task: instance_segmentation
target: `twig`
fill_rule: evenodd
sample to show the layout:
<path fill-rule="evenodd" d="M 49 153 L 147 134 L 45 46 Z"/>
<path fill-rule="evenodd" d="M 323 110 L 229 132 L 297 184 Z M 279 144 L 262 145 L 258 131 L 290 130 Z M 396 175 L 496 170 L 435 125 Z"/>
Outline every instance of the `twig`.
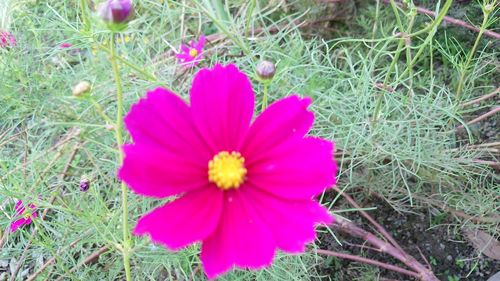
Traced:
<path fill-rule="evenodd" d="M 416 247 L 421 257 L 425 262 L 427 266 L 427 267 L 430 271 L 432 268 L 429 262 L 425 256 L 423 254 L 420 248 L 418 246 Z"/>
<path fill-rule="evenodd" d="M 500 163 L 496 161 L 491 161 L 478 159 L 474 159 L 473 162 L 474 163 L 483 165 L 487 165 L 494 168 L 500 168 Z"/>
<path fill-rule="evenodd" d="M 19 135 L 25 133 L 26 131 L 26 129 L 25 129 L 21 131 L 16 133 L 8 138 L 8 139 L 0 143 L 0 147 L 1 147 L 6 144 L 9 143 Z M 0 139 L 4 137 L 4 136 L 10 131 L 6 130 L 5 131 L 0 137 Z"/>
<path fill-rule="evenodd" d="M 0 239 L 0 249 L 1 249 L 3 245 L 7 238 L 9 231 L 9 230 L 10 229 L 6 228 L 4 233 L 3 234 Z"/>
<path fill-rule="evenodd" d="M 428 199 L 420 197 L 414 197 L 417 199 L 425 202 L 430 205 L 440 208 L 445 211 L 462 218 L 468 220 L 478 223 L 500 223 L 500 216 L 496 215 L 485 217 L 472 216 L 465 213 L 466 212 L 459 211 L 453 208 L 446 206 L 446 204 L 442 205 L 438 203 Z"/>
<path fill-rule="evenodd" d="M 500 150 L 496 148 L 494 148 L 500 146 L 500 142 L 492 142 L 490 143 L 485 143 L 474 145 L 467 145 L 456 148 L 453 148 L 448 151 L 452 151 L 469 150 L 479 150 L 487 152 L 497 153 L 500 152 Z"/>
<path fill-rule="evenodd" d="M 467 147 L 471 148 L 475 148 L 490 147 L 500 146 L 500 142 L 494 142 L 490 143 L 485 143 L 474 145 L 470 145 Z"/>
<path fill-rule="evenodd" d="M 355 244 L 344 241 L 343 244 L 347 245 L 351 247 L 354 247 L 359 248 L 363 250 L 366 249 L 366 250 L 370 250 L 378 252 L 381 252 L 380 249 L 375 248 L 373 247 L 367 246 L 363 244 L 364 245 Z"/>
<path fill-rule="evenodd" d="M 421 277 L 418 273 L 404 269 L 400 267 L 393 265 L 366 258 L 358 256 L 342 253 L 326 250 L 319 249 L 315 249 L 318 254 L 322 254 L 330 256 L 338 257 L 343 259 L 347 259 L 362 263 L 373 265 L 382 268 L 401 273 L 410 276 L 417 278 Z"/>
<path fill-rule="evenodd" d="M 366 212 L 356 203 L 354 199 L 344 192 L 343 192 L 336 186 L 334 186 L 333 189 L 343 196 L 354 208 L 358 209 L 362 216 L 366 218 L 372 225 L 374 225 L 378 232 L 382 234 L 382 236 L 386 238 L 392 245 L 402 252 L 404 252 L 404 251 L 390 234 L 379 224 Z"/>
<path fill-rule="evenodd" d="M 490 98 L 493 97 L 499 93 L 500 93 L 500 88 L 497 88 L 497 89 L 490 93 L 473 100 L 460 104 L 460 107 L 464 107 L 475 104 Z"/>
<path fill-rule="evenodd" d="M 428 268 L 417 261 L 417 260 L 396 248 L 390 244 L 378 238 L 373 234 L 357 226 L 353 223 L 337 216 L 335 220 L 331 226 L 339 231 L 343 232 L 351 236 L 360 238 L 364 240 L 368 243 L 378 248 L 383 252 L 388 254 L 402 262 L 407 266 L 412 269 L 419 274 L 419 278 L 424 281 L 440 281 L 435 276 L 431 270 L 427 269 Z"/>
<path fill-rule="evenodd" d="M 196 273 L 200 270 L 200 266 L 198 266 L 200 265 L 196 266 L 192 272 L 189 280 L 192 281 L 196 280 L 195 279 Z"/>
<path fill-rule="evenodd" d="M 83 266 L 93 262 L 99 258 L 99 256 L 109 251 L 109 247 L 105 246 L 104 246 L 92 253 L 88 256 L 82 261 L 80 262 L 75 266 L 68 271 L 71 273 L 72 273 L 76 271 L 79 268 Z M 64 275 L 56 279 L 55 281 L 60 281 L 64 279 L 65 278 Z"/>
<path fill-rule="evenodd" d="M 499 111 L 500 111 L 500 106 L 498 106 L 486 113 L 481 115 L 478 117 L 466 123 L 466 125 L 470 125 L 476 123 L 489 117 L 495 114 Z M 455 130 L 459 130 L 464 128 L 466 126 L 462 125 L 458 125 Z"/>
<path fill-rule="evenodd" d="M 448 16 L 444 16 L 443 20 L 452 24 L 463 27 L 476 32 L 480 32 L 480 29 L 469 24 L 464 21 L 460 20 Z M 416 6 L 416 8 L 417 12 L 423 14 L 428 15 L 432 17 L 436 17 L 436 16 L 435 12 L 433 12 L 427 9 Z M 500 39 L 500 34 L 490 30 L 485 30 L 484 35 L 495 38 L 496 39 Z M 399 7 L 403 7 L 403 4 L 399 2 L 395 2 Z M 383 2 L 386 4 L 390 4 L 390 0 L 384 0 Z"/>

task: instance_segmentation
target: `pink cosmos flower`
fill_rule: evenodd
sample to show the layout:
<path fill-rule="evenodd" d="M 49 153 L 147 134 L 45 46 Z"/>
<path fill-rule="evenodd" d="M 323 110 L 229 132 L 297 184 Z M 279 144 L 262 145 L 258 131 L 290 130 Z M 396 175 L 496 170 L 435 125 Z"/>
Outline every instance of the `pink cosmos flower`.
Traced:
<path fill-rule="evenodd" d="M 17 44 L 15 37 L 10 33 L 8 31 L 4 31 L 0 30 L 0 47 L 4 48 L 5 47 L 9 47 L 16 46 Z"/>
<path fill-rule="evenodd" d="M 58 46 L 62 49 L 66 49 L 69 48 L 73 46 L 71 43 L 66 42 L 61 44 Z"/>
<path fill-rule="evenodd" d="M 181 48 L 181 52 L 176 55 L 176 56 L 179 60 L 180 63 L 188 67 L 192 67 L 198 64 L 202 58 L 203 56 L 203 50 L 205 42 L 205 36 L 201 35 L 197 43 L 193 40 L 190 41 L 189 46 L 185 44 L 182 44 L 180 48 Z"/>
<path fill-rule="evenodd" d="M 305 245 L 315 239 L 315 224 L 331 223 L 332 219 L 327 210 L 315 201 L 314 197 L 335 183 L 336 165 L 333 159 L 333 143 L 323 139 L 306 135 L 312 127 L 315 115 L 307 109 L 312 100 L 295 95 L 279 100 L 271 105 L 253 121 L 254 105 L 254 95 L 250 81 L 236 66 L 231 64 L 226 66 L 217 65 L 212 69 L 202 69 L 195 76 L 191 90 L 189 105 L 171 91 L 161 88 L 155 89 L 133 106 L 124 121 L 135 143 L 124 146 L 125 159 L 118 176 L 129 185 L 132 190 L 140 195 L 161 198 L 178 195 L 178 199 L 157 208 L 140 218 L 134 230 L 134 235 L 149 235 L 153 241 L 174 251 L 201 240 L 201 260 L 208 278 L 215 278 L 233 267 L 256 269 L 271 265 L 276 249 L 292 253 L 299 253 L 305 251 Z"/>
<path fill-rule="evenodd" d="M 32 223 L 32 218 L 36 218 L 38 214 L 34 211 L 37 207 L 33 204 L 28 204 L 29 211 L 26 210 L 21 200 L 20 200 L 16 203 L 15 208 L 15 213 L 14 217 L 17 218 L 13 223 L 12 221 L 10 228 L 11 232 L 14 232 L 19 228 L 24 225 L 28 225 Z"/>

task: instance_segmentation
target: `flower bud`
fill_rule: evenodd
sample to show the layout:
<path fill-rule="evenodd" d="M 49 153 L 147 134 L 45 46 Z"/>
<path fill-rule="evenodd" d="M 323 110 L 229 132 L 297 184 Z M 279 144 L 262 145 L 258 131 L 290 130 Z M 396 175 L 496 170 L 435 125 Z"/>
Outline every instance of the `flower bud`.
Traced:
<path fill-rule="evenodd" d="M 257 65 L 256 72 L 259 78 L 263 80 L 270 80 L 274 77 L 276 69 L 274 63 L 265 60 L 263 61 L 262 61 Z"/>
<path fill-rule="evenodd" d="M 110 124 L 106 124 L 105 127 L 106 130 L 111 131 L 115 131 L 116 129 L 116 127 L 114 125 Z"/>
<path fill-rule="evenodd" d="M 107 23 L 109 28 L 115 31 L 120 31 L 126 28 L 127 23 L 131 20 L 134 14 L 134 8 L 131 0 L 108 0 L 98 6 L 98 13 L 101 19 L 106 23 Z"/>
<path fill-rule="evenodd" d="M 83 176 L 82 176 L 80 180 L 79 187 L 81 192 L 87 192 L 90 187 L 90 181 L 87 177 Z"/>
<path fill-rule="evenodd" d="M 494 9 L 494 8 L 493 4 L 488 4 L 484 6 L 483 10 L 485 14 L 490 14 Z"/>
<path fill-rule="evenodd" d="M 91 90 L 91 86 L 89 82 L 85 81 L 80 81 L 78 84 L 73 87 L 72 92 L 73 96 L 77 97 L 81 97 L 87 93 Z"/>
<path fill-rule="evenodd" d="M 16 39 L 15 38 L 12 34 L 7 31 L 4 31 L 0 30 L 0 48 L 13 47 L 17 45 Z"/>

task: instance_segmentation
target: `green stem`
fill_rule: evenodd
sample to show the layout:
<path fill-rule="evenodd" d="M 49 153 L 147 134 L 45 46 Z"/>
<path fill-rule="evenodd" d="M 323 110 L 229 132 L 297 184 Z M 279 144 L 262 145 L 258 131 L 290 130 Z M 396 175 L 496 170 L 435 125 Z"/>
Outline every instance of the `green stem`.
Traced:
<path fill-rule="evenodd" d="M 378 25 L 379 16 L 380 12 L 380 1 L 382 0 L 377 0 L 376 3 L 376 10 L 374 24 L 372 30 L 372 35 L 371 39 L 374 39 L 377 31 Z"/>
<path fill-rule="evenodd" d="M 478 45 L 481 38 L 486 29 L 487 24 L 489 16 L 490 13 L 485 11 L 484 14 L 483 21 L 480 27 L 480 30 L 477 36 L 474 44 L 470 52 L 469 53 L 465 64 L 461 71 L 459 79 L 459 83 L 457 87 L 456 92 L 455 100 L 457 101 L 460 99 L 461 93 L 463 89 L 464 81 L 467 70 L 473 58 Z"/>
<path fill-rule="evenodd" d="M 411 38 L 407 37 L 405 39 L 406 48 L 406 52 L 407 68 L 409 68 L 409 84 L 410 92 L 414 91 L 413 90 L 412 88 L 413 84 L 413 67 L 411 63 L 412 62 L 411 43 Z M 414 23 L 416 15 L 416 11 L 413 10 L 411 13 L 410 20 L 407 31 L 406 32 L 407 34 L 411 33 Z"/>
<path fill-rule="evenodd" d="M 84 30 L 89 32 L 91 24 L 89 18 L 88 19 L 87 8 L 87 0 L 80 0 L 81 15 L 84 23 Z"/>
<path fill-rule="evenodd" d="M 91 97 L 89 97 L 89 99 L 92 104 L 95 108 L 97 112 L 104 120 L 107 124 L 114 124 L 112 120 L 108 117 L 104 111 L 104 110 L 100 104 Z"/>
<path fill-rule="evenodd" d="M 264 82 L 263 85 L 263 94 L 262 103 L 261 112 L 263 112 L 266 108 L 268 104 L 268 88 L 269 84 L 268 82 Z"/>
<path fill-rule="evenodd" d="M 431 26 L 431 29 L 428 35 L 424 41 L 419 47 L 419 49 L 413 58 L 410 63 L 410 67 L 407 67 L 403 73 L 402 72 L 401 76 L 404 77 L 416 63 L 424 51 L 426 46 L 428 45 L 433 38 L 437 30 L 437 28 L 444 18 L 451 5 L 453 1 L 454 0 L 447 0 L 443 6 L 440 12 Z M 410 35 L 414 37 L 414 34 Z"/>
<path fill-rule="evenodd" d="M 390 0 L 390 3 L 393 10 L 394 16 L 395 14 L 397 24 L 400 31 L 400 32 L 404 32 L 404 28 L 402 22 L 400 18 L 398 9 L 397 5 L 396 5 L 394 0 Z"/>
<path fill-rule="evenodd" d="M 391 65 L 390 65 L 383 83 L 383 86 L 386 87 L 389 80 L 392 72 L 395 67 L 395 66 L 399 59 L 401 52 L 402 54 L 403 47 L 405 43 L 405 39 L 403 35 L 402 36 L 400 40 L 399 40 L 396 52 L 394 58 L 391 63 Z M 383 97 L 384 99 L 385 90 L 382 90 L 382 91 L 378 97 L 376 103 L 375 109 L 372 118 L 371 123 L 372 127 L 376 126 L 378 115 L 381 109 L 382 103 Z"/>
<path fill-rule="evenodd" d="M 116 83 L 117 99 L 116 130 L 115 130 L 116 142 L 120 151 L 119 156 L 119 160 L 120 166 L 123 161 L 124 156 L 121 150 L 123 143 L 123 94 L 122 83 L 118 64 L 116 58 L 117 58 L 115 48 L 115 33 L 111 33 L 110 46 L 112 68 L 115 82 Z M 123 247 L 122 251 L 123 257 L 123 262 L 127 281 L 133 280 L 131 276 L 130 259 L 131 241 L 129 233 L 128 218 L 128 197 L 127 188 L 124 182 L 121 182 L 122 200 L 122 219 L 123 241 Z"/>

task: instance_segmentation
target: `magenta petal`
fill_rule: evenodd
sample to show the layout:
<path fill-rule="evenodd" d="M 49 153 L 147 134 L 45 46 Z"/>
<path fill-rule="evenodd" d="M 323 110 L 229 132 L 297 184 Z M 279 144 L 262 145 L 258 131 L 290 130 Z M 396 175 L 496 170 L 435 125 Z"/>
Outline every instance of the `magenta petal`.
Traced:
<path fill-rule="evenodd" d="M 186 103 L 176 95 L 168 90 L 162 88 L 158 88 L 147 93 L 147 96 L 131 107 L 130 111 L 125 118 L 125 123 L 135 143 L 147 146 L 165 150 L 185 158 L 205 164 L 210 160 L 213 154 L 200 136 L 192 120 L 190 110 Z"/>
<path fill-rule="evenodd" d="M 176 55 L 177 58 L 182 61 L 186 61 L 193 60 L 193 58 L 189 55 L 184 53 L 180 53 Z"/>
<path fill-rule="evenodd" d="M 15 205 L 15 212 L 16 216 L 22 214 L 25 210 L 22 200 L 18 200 Z"/>
<path fill-rule="evenodd" d="M 22 226 L 26 224 L 32 223 L 30 218 L 28 223 L 27 220 L 29 219 L 21 218 L 11 223 L 10 228 L 11 232 L 15 232 L 16 231 Z"/>
<path fill-rule="evenodd" d="M 203 49 L 205 43 L 206 37 L 203 35 L 201 35 L 195 47 L 198 52 L 201 53 Z"/>
<path fill-rule="evenodd" d="M 203 240 L 215 230 L 219 222 L 223 205 L 223 192 L 212 186 L 208 186 L 195 191 L 189 192 L 180 198 L 164 205 L 143 216 L 138 222 L 134 230 L 134 235 L 149 235 L 154 242 L 159 243 L 174 251 L 197 241 Z"/>
<path fill-rule="evenodd" d="M 223 150 L 231 151 L 236 150 L 241 143 L 248 130 L 253 113 L 254 105 L 254 94 L 249 80 L 245 74 L 239 71 L 235 65 L 230 64 L 226 66 L 217 65 L 212 69 L 205 68 L 199 71 L 195 76 L 191 90 L 191 107 L 193 119 L 204 138 L 216 152 Z"/>
<path fill-rule="evenodd" d="M 314 241 L 316 237 L 315 229 L 315 225 L 323 223 L 328 224 L 332 222 L 332 218 L 328 211 L 315 201 L 310 199 L 308 200 L 284 200 L 267 193 L 254 188 L 247 188 L 241 190 L 245 197 L 251 200 L 252 204 L 260 216 L 271 230 L 278 247 L 284 251 L 292 253 L 299 253 L 304 252 L 306 244 Z"/>
<path fill-rule="evenodd" d="M 221 219 L 215 232 L 203 241 L 201 253 L 201 259 L 205 272 L 209 278 L 214 278 L 222 274 L 235 266 L 242 268 L 257 269 L 270 265 L 273 258 L 276 246 L 270 231 L 254 211 L 250 201 L 240 192 L 231 190 L 225 192 L 225 201 Z"/>
<path fill-rule="evenodd" d="M 335 184 L 335 178 L 337 170 L 337 166 L 333 159 L 333 143 L 319 138 L 307 137 L 302 139 L 288 141 L 279 146 L 248 159 L 247 169 L 248 171 L 248 181 L 257 188 L 281 197 L 291 199 L 310 199 L 311 197 L 320 193 L 325 189 Z"/>
<path fill-rule="evenodd" d="M 133 191 L 139 194 L 160 198 L 178 194 L 206 186 L 207 184 L 207 163 L 197 161 L 157 147 L 140 144 L 133 144 L 124 146 L 125 157 L 121 168 L 119 171 L 119 178 L 128 184 Z"/>
<path fill-rule="evenodd" d="M 189 55 L 190 49 L 187 45 L 183 44 L 181 44 L 181 48 L 179 49 L 181 49 L 181 53 L 183 53 L 187 55 Z"/>
<path fill-rule="evenodd" d="M 302 98 L 295 95 L 280 100 L 270 105 L 263 113 L 258 116 L 251 126 L 241 151 L 243 155 L 257 155 L 270 149 L 292 138 L 302 138 L 310 129 L 314 120 L 314 114 L 307 109 L 311 102 L 311 98 Z"/>

